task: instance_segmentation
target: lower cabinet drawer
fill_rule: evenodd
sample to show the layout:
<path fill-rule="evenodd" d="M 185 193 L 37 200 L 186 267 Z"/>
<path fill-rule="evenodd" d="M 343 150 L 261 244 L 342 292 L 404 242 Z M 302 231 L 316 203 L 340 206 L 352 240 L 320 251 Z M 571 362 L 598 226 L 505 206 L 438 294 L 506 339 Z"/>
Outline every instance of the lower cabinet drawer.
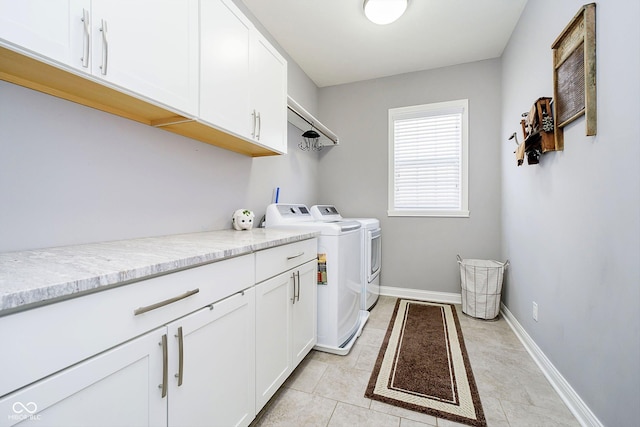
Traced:
<path fill-rule="evenodd" d="M 0 335 L 4 340 L 4 351 L 0 352 L 0 365 L 4 368 L 0 385 L 0 397 L 6 394 L 131 339 L 254 285 L 255 281 L 254 254 L 249 254 L 137 282 L 130 284 L 5 316 L 0 318 Z"/>
<path fill-rule="evenodd" d="M 283 272 L 317 258 L 317 239 L 313 238 L 256 252 L 256 282 L 260 282 L 277 275 Z"/>

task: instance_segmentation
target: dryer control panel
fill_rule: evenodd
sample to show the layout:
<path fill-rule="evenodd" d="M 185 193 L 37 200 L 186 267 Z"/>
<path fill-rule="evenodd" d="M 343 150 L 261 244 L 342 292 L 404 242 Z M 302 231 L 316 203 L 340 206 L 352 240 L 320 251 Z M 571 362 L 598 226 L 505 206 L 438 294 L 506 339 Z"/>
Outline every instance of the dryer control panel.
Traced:
<path fill-rule="evenodd" d="M 342 217 L 335 206 L 331 205 L 315 205 L 311 207 L 311 213 L 314 218 L 318 220 L 322 220 L 326 221 L 331 220 L 342 220 Z"/>

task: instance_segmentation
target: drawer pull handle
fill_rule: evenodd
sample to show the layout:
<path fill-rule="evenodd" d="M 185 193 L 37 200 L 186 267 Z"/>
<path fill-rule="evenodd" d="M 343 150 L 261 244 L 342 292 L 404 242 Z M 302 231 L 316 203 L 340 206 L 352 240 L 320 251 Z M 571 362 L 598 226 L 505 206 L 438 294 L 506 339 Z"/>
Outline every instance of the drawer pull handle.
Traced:
<path fill-rule="evenodd" d="M 287 260 L 291 260 L 299 257 L 304 255 L 305 251 L 301 252 L 297 254 L 292 256 L 288 256 L 287 259 Z"/>
<path fill-rule="evenodd" d="M 196 289 L 188 291 L 181 295 L 159 302 L 151 305 L 138 308 L 134 310 L 134 315 L 142 314 L 153 310 L 173 303 L 181 300 L 198 293 L 200 288 L 196 288 Z"/>

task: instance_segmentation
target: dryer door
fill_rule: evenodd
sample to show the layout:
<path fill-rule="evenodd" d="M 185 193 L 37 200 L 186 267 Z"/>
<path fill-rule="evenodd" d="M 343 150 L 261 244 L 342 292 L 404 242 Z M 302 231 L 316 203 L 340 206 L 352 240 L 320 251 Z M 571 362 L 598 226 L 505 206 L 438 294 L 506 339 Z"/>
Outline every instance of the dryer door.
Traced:
<path fill-rule="evenodd" d="M 367 245 L 368 255 L 366 260 L 367 264 L 367 279 L 370 284 L 379 274 L 381 262 L 381 229 L 367 230 Z"/>

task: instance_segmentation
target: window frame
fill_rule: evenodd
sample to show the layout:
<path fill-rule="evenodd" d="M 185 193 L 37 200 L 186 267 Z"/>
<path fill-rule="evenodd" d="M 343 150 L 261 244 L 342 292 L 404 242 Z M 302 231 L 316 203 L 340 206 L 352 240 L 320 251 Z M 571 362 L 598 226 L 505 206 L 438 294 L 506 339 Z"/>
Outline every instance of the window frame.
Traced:
<path fill-rule="evenodd" d="M 457 100 L 394 108 L 389 108 L 388 113 L 388 145 L 389 151 L 388 162 L 388 216 L 424 217 L 470 217 L 468 201 L 469 186 L 468 177 L 469 126 L 468 111 L 468 99 Z M 461 119 L 461 150 L 460 183 L 461 187 L 460 196 L 460 209 L 456 210 L 430 209 L 396 209 L 395 204 L 395 120 L 416 117 L 423 117 L 439 115 L 443 115 L 462 108 Z"/>

